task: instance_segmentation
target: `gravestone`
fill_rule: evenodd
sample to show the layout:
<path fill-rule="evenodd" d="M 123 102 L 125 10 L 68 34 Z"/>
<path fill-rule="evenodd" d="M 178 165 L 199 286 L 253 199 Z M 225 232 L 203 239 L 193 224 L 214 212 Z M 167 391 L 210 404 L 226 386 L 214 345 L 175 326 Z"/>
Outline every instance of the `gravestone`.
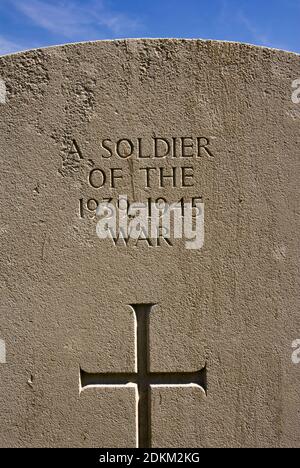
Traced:
<path fill-rule="evenodd" d="M 0 236 L 1 280 L 0 445 L 4 447 L 269 447 L 300 446 L 300 368 L 292 358 L 293 345 L 300 335 L 299 293 L 299 185 L 300 167 L 299 150 L 300 106 L 294 98 L 300 73 L 300 59 L 296 54 L 233 43 L 189 40 L 121 40 L 70 45 L 26 52 L 0 58 L 1 98 L 0 102 L 1 206 Z M 158 211 L 158 222 L 152 232 L 141 229 L 140 214 L 146 208 L 148 220 Z M 180 213 L 167 229 L 163 223 L 169 206 L 175 204 Z M 113 230 L 113 219 L 122 212 L 124 216 L 117 221 L 124 228 Z M 184 230 L 175 231 L 186 220 Z M 133 229 L 126 230 L 123 220 Z"/>

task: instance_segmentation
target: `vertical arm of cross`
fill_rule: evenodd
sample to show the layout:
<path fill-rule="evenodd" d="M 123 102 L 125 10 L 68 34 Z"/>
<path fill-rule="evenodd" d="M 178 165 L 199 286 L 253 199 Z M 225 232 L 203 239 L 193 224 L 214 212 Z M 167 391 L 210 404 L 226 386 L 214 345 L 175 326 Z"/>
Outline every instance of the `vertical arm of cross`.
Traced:
<path fill-rule="evenodd" d="M 151 404 L 149 383 L 147 378 L 149 371 L 149 364 L 150 360 L 149 353 L 149 319 L 153 304 L 139 304 L 137 305 L 132 305 L 136 318 L 136 356 L 138 379 L 138 409 L 137 413 L 138 423 L 138 447 L 143 448 L 148 448 L 151 440 Z"/>

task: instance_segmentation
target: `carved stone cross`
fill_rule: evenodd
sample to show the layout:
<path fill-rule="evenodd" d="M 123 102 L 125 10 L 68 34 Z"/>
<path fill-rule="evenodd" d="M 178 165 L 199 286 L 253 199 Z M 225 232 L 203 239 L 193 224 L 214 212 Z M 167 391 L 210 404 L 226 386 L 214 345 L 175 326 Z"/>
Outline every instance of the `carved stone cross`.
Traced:
<path fill-rule="evenodd" d="M 196 372 L 176 373 L 152 373 L 149 369 L 149 316 L 154 304 L 140 304 L 132 306 L 136 316 L 137 331 L 136 336 L 136 349 L 137 369 L 137 373 L 124 373 L 94 374 L 86 373 L 84 370 L 80 369 L 81 385 L 82 389 L 91 386 L 105 387 L 110 386 L 119 386 L 133 384 L 137 385 L 138 397 L 138 412 L 137 416 L 138 422 L 137 447 L 141 448 L 147 448 L 151 447 L 151 417 L 150 390 L 151 386 L 155 385 L 166 386 L 188 386 L 195 385 L 200 387 L 206 391 L 206 367 Z"/>

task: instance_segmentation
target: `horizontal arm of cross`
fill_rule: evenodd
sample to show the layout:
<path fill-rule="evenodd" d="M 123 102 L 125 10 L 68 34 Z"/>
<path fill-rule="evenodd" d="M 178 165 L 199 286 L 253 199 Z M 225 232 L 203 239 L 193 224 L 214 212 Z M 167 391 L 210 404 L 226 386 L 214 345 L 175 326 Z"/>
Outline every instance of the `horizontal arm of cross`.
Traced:
<path fill-rule="evenodd" d="M 196 372 L 170 373 L 149 373 L 141 378 L 138 373 L 108 373 L 102 374 L 90 373 L 80 370 L 81 384 L 82 389 L 89 386 L 124 386 L 131 384 L 158 385 L 166 386 L 175 385 L 185 386 L 196 385 L 202 388 L 206 391 L 206 367 L 201 370 Z"/>

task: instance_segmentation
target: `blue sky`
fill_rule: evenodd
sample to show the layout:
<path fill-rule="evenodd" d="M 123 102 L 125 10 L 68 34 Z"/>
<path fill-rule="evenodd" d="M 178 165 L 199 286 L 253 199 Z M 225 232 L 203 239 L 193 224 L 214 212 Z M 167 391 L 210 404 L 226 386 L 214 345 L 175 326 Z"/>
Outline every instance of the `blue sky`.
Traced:
<path fill-rule="evenodd" d="M 238 41 L 294 51 L 300 53 L 300 0 L 100 0 L 0 0 L 0 55 L 26 49 L 79 41 L 131 37 L 171 37 L 215 39 Z"/>

